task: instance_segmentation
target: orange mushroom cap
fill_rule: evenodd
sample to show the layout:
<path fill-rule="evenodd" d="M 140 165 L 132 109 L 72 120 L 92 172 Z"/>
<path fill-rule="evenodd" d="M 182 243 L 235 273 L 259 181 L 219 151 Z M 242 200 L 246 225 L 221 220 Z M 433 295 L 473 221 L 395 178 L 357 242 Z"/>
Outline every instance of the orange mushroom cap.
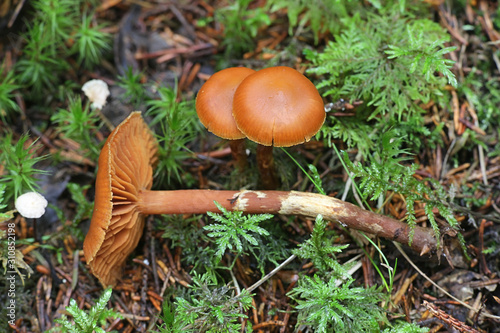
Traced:
<path fill-rule="evenodd" d="M 96 182 L 95 204 L 90 227 L 83 244 L 84 255 L 93 273 L 105 287 L 114 285 L 121 274 L 122 267 L 127 257 L 135 248 L 142 234 L 144 225 L 144 215 L 139 212 L 137 205 L 137 195 L 142 190 L 148 190 L 152 187 L 153 166 L 157 160 L 157 142 L 142 118 L 140 112 L 132 112 L 130 116 L 114 129 L 108 138 L 100 154 Z"/>
<path fill-rule="evenodd" d="M 239 129 L 251 140 L 266 146 L 290 146 L 309 141 L 319 130 L 323 124 L 326 116 L 323 101 L 314 84 L 303 75 L 291 67 L 278 66 L 260 70 L 244 79 L 236 90 L 233 101 L 233 115 Z"/>
<path fill-rule="evenodd" d="M 235 67 L 222 70 L 214 74 L 204 83 L 199 92 L 196 99 L 196 110 L 199 118 L 202 123 L 209 131 L 222 138 L 232 140 L 245 138 L 245 136 L 237 127 L 232 114 L 233 98 L 236 89 L 242 80 L 255 72 L 255 70 L 243 67 Z"/>

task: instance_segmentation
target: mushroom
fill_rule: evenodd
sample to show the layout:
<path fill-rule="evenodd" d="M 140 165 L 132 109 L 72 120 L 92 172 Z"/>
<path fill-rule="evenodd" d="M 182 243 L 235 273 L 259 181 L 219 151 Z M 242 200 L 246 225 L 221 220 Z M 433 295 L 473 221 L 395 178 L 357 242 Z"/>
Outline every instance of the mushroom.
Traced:
<path fill-rule="evenodd" d="M 141 191 L 150 190 L 152 184 L 153 166 L 156 162 L 157 144 L 147 125 L 143 122 L 140 113 L 135 112 L 114 129 L 103 146 L 99 157 L 94 208 L 90 227 L 83 244 L 84 255 L 92 271 L 99 279 L 104 286 L 114 285 L 120 274 L 119 269 L 123 264 L 128 255 L 134 250 L 141 236 L 144 225 L 144 215 L 139 209 Z"/>
<path fill-rule="evenodd" d="M 106 125 L 109 129 L 114 129 L 114 126 L 109 120 L 102 112 L 102 110 L 110 93 L 107 83 L 102 80 L 96 79 L 88 81 L 82 86 L 82 90 L 87 97 L 91 103 L 91 109 L 97 109 L 100 118 Z"/>
<path fill-rule="evenodd" d="M 153 167 L 156 162 L 157 142 L 142 118 L 140 112 L 134 112 L 114 129 L 105 143 L 99 158 L 94 209 L 89 230 L 84 241 L 83 248 L 85 258 L 92 272 L 105 287 L 115 285 L 121 276 L 121 269 L 126 259 L 136 247 L 143 231 L 145 216 L 149 214 L 200 214 L 219 211 L 214 201 L 219 202 L 225 209 L 255 213 L 266 213 L 303 216 L 313 218 L 320 214 L 328 221 L 340 221 L 343 225 L 403 243 L 409 244 L 410 227 L 397 220 L 370 212 L 332 197 L 312 193 L 276 191 L 245 191 L 185 190 L 151 191 Z M 417 226 L 414 231 L 412 248 L 424 254 L 437 248 L 432 229 Z"/>
<path fill-rule="evenodd" d="M 46 206 L 47 208 L 48 203 L 44 196 L 36 192 L 28 192 L 21 195 L 16 199 L 15 204 L 16 209 L 23 217 L 28 218 L 40 218 L 45 212 Z"/>
<path fill-rule="evenodd" d="M 272 152 L 272 147 L 288 147 L 308 141 L 318 132 L 325 120 L 325 113 L 323 101 L 314 84 L 293 68 L 282 66 L 278 66 L 260 70 L 244 79 L 236 90 L 233 103 L 233 116 L 238 127 L 249 139 L 258 143 L 257 154 L 257 160 L 261 176 L 262 185 L 267 189 L 273 189 L 277 187 L 277 180 L 274 169 L 274 162 Z"/>
<path fill-rule="evenodd" d="M 107 83 L 102 80 L 94 79 L 87 82 L 82 86 L 82 90 L 89 99 L 91 103 L 91 107 L 94 109 L 102 110 L 102 109 L 106 103 L 106 100 L 110 93 Z"/>
<path fill-rule="evenodd" d="M 233 98 L 236 89 L 242 80 L 255 72 L 255 70 L 243 67 L 234 67 L 222 70 L 214 74 L 204 83 L 199 92 L 196 99 L 196 110 L 201 123 L 212 133 L 224 139 L 230 140 L 230 146 L 233 157 L 240 172 L 243 171 L 247 163 L 247 157 L 245 151 L 244 140 L 245 136 L 237 127 L 232 114 Z"/>

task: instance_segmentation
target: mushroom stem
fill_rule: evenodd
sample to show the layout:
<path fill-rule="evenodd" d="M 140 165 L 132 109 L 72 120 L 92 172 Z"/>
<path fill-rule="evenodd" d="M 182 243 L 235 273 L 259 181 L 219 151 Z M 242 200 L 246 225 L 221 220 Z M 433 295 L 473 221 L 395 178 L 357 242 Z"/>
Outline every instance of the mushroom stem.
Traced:
<path fill-rule="evenodd" d="M 258 144 L 256 152 L 256 159 L 261 179 L 261 183 L 264 189 L 269 190 L 274 190 L 279 186 L 279 182 L 276 173 L 274 163 L 273 150 L 273 146 L 266 146 Z"/>
<path fill-rule="evenodd" d="M 241 211 L 248 213 L 267 213 L 289 215 L 301 215 L 307 217 L 314 218 L 320 213 L 324 219 L 331 221 L 337 221 L 344 226 L 369 233 L 398 242 L 409 245 L 409 236 L 410 230 L 409 226 L 395 219 L 364 210 L 350 203 L 331 197 L 319 194 L 291 191 L 246 191 L 186 190 L 160 191 L 142 190 L 138 196 L 138 207 L 142 214 L 203 214 L 208 211 L 213 212 L 220 212 L 213 202 L 216 201 L 228 210 Z M 410 247 L 419 253 L 424 253 L 430 250 L 436 250 L 437 244 L 431 229 L 416 226 L 414 231 L 414 235 Z"/>
<path fill-rule="evenodd" d="M 235 162 L 237 170 L 241 173 L 243 173 L 247 166 L 247 157 L 245 149 L 245 138 L 242 139 L 230 140 L 229 143 L 231 150 L 232 157 Z"/>

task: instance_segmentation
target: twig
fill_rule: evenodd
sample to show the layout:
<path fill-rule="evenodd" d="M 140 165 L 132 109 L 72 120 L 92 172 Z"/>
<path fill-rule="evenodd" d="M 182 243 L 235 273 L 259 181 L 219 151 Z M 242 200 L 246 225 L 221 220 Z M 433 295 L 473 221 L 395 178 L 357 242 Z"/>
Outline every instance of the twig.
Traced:
<path fill-rule="evenodd" d="M 484 155 L 484 151 L 482 146 L 478 144 L 479 160 L 480 168 L 483 179 L 483 181 L 484 185 L 488 185 L 488 181 L 486 169 L 486 165 Z"/>
<path fill-rule="evenodd" d="M 36 306 L 37 310 L 39 325 L 41 331 L 45 331 L 46 326 L 45 321 L 45 317 L 43 313 L 44 304 L 44 300 L 42 296 L 42 289 L 43 281 L 45 278 L 45 276 L 42 276 L 38 281 L 36 288 L 35 301 Z"/>
<path fill-rule="evenodd" d="M 296 258 L 296 256 L 295 255 L 291 255 L 291 256 L 278 266 L 265 276 L 247 289 L 248 292 L 252 292 L 254 290 L 274 275 L 285 266 Z"/>
<path fill-rule="evenodd" d="M 22 0 L 20 1 L 19 1 L 7 25 L 8 28 L 11 28 L 14 23 L 14 22 L 19 14 L 22 8 L 23 7 L 26 0 Z"/>
<path fill-rule="evenodd" d="M 156 62 L 161 63 L 169 60 L 179 55 L 184 54 L 189 54 L 198 51 L 206 49 L 210 49 L 214 46 L 209 43 L 201 43 L 190 46 L 173 48 L 157 51 L 149 53 L 139 53 L 134 56 L 136 60 L 146 59 L 157 58 Z"/>
<path fill-rule="evenodd" d="M 159 291 L 159 281 L 157 269 L 158 269 L 156 259 L 155 242 L 156 238 L 152 236 L 150 236 L 150 248 L 151 266 L 153 271 L 153 275 L 155 287 L 155 291 Z M 150 235 L 152 235 L 153 231 L 152 220 L 148 219 L 147 223 L 148 233 Z"/>
<path fill-rule="evenodd" d="M 74 251 L 73 256 L 73 269 L 72 276 L 71 289 L 74 291 L 78 283 L 79 269 L 79 261 L 80 263 L 79 256 L 79 251 Z"/>
<path fill-rule="evenodd" d="M 398 243 L 394 242 L 393 243 L 398 250 L 403 256 L 417 272 L 436 288 L 449 297 L 463 306 L 475 312 L 475 313 L 481 311 L 477 309 L 476 309 L 453 296 L 436 283 L 429 278 L 426 274 L 421 271 L 418 267 L 409 257 Z M 497 320 L 500 320 L 500 316 L 495 316 L 484 312 L 483 316 Z"/>
<path fill-rule="evenodd" d="M 423 304 L 435 317 L 451 326 L 456 329 L 460 332 L 471 333 L 481 333 L 481 332 L 469 326 L 438 308 L 434 305 L 424 300 Z"/>
<path fill-rule="evenodd" d="M 489 277 L 491 277 L 492 273 L 489 269 L 483 252 L 484 248 L 484 232 L 486 221 L 485 219 L 482 219 L 479 229 L 479 247 L 477 255 L 479 256 L 480 263 L 483 273 Z"/>
<path fill-rule="evenodd" d="M 483 13 L 483 17 L 479 16 L 478 15 L 478 19 L 481 24 L 483 28 L 486 32 L 491 41 L 495 42 L 496 41 L 500 40 L 500 35 L 494 28 L 494 26 L 489 15 L 488 5 L 486 1 L 482 0 L 480 1 L 479 2 L 479 7 L 480 9 Z"/>
<path fill-rule="evenodd" d="M 449 15 L 446 11 L 445 13 L 443 6 L 439 6 L 438 14 L 439 14 L 442 23 L 453 37 L 457 39 L 460 43 L 464 45 L 468 45 L 468 41 L 463 37 L 460 34 L 457 30 L 448 23 Z"/>
<path fill-rule="evenodd" d="M 231 277 L 233 281 L 233 283 L 236 289 L 237 295 L 240 295 L 241 293 L 241 288 L 239 286 L 238 281 L 232 270 L 228 271 L 230 272 Z M 240 305 L 241 307 L 241 304 Z"/>
<path fill-rule="evenodd" d="M 282 321 L 276 320 L 272 320 L 270 321 L 264 322 L 257 324 L 253 326 L 253 330 L 255 330 L 269 327 L 270 326 L 283 326 L 286 324 Z"/>
<path fill-rule="evenodd" d="M 148 321 L 150 320 L 150 316 L 138 316 L 133 314 L 125 313 L 120 313 L 120 315 L 124 318 L 128 320 L 132 320 L 131 324 L 134 321 Z"/>

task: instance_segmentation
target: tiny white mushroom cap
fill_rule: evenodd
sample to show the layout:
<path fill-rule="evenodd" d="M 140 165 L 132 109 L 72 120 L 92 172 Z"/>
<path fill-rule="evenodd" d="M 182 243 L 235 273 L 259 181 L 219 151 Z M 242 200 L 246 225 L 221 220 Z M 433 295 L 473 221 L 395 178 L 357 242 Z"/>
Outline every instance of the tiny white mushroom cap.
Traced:
<path fill-rule="evenodd" d="M 106 104 L 106 100 L 110 93 L 108 86 L 104 81 L 96 79 L 87 82 L 82 86 L 82 90 L 92 103 L 91 106 L 92 108 L 101 110 L 104 106 Z"/>
<path fill-rule="evenodd" d="M 42 216 L 45 212 L 45 207 L 46 209 L 48 203 L 46 199 L 40 194 L 36 192 L 27 192 L 17 198 L 15 202 L 15 207 L 22 216 L 26 218 L 38 218 Z"/>

